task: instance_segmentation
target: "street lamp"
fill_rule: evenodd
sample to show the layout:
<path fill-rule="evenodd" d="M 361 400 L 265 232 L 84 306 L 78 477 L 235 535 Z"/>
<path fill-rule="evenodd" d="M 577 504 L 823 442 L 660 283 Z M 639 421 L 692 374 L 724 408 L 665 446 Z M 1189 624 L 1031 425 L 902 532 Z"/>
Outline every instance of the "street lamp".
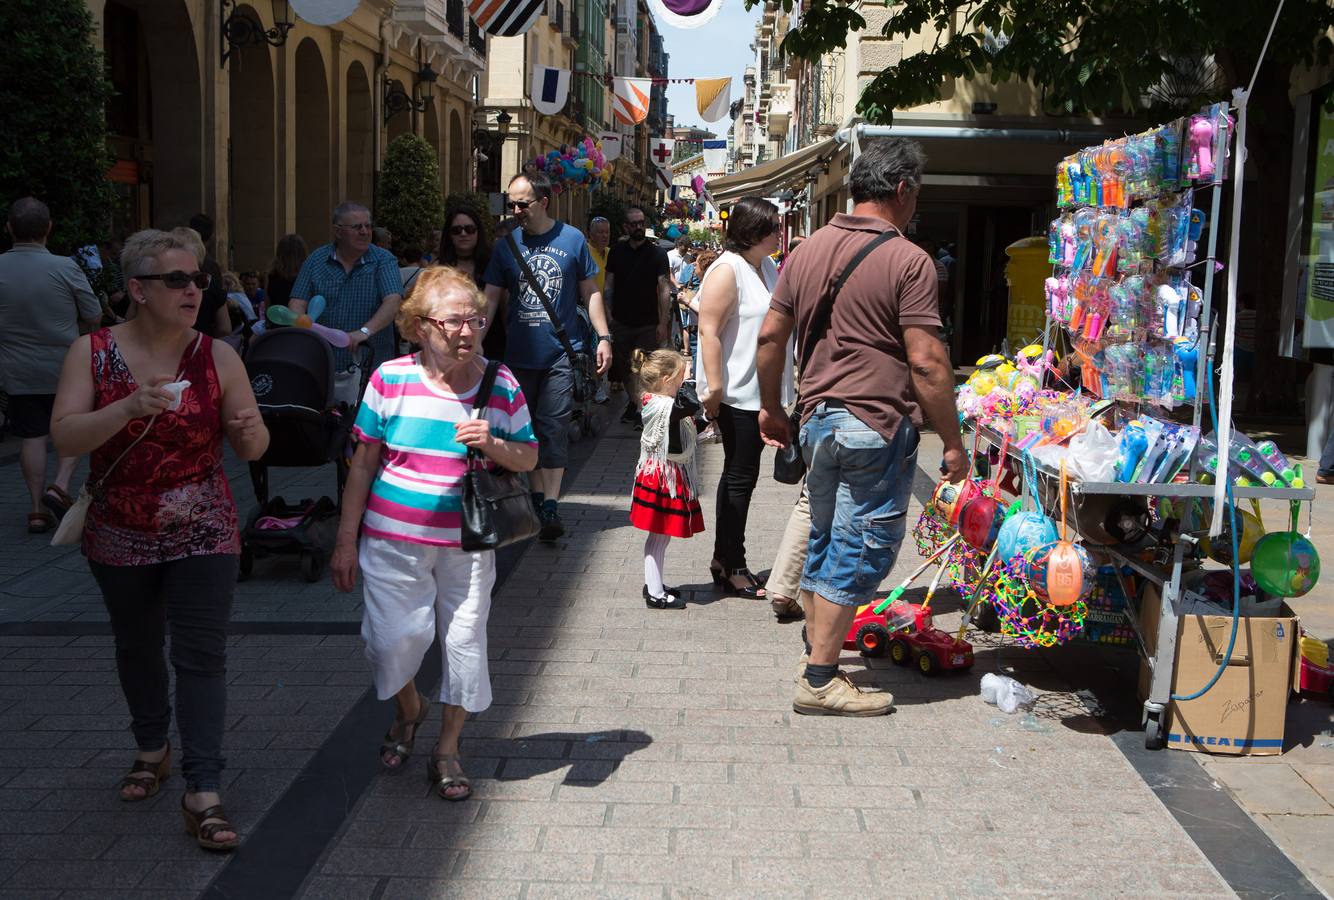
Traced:
<path fill-rule="evenodd" d="M 419 95 L 417 100 L 408 95 L 398 80 L 392 80 L 387 83 L 384 101 L 384 119 L 386 123 L 396 114 L 409 110 L 424 112 L 430 105 L 433 98 L 434 86 L 439 76 L 427 61 L 417 73 L 415 93 Z"/>
<path fill-rule="evenodd" d="M 288 0 L 271 0 L 274 26 L 266 30 L 260 21 L 251 14 L 242 12 L 236 8 L 236 0 L 219 0 L 221 67 L 225 68 L 230 57 L 237 48 L 249 45 L 265 45 L 280 47 L 286 43 L 288 33 L 296 24 L 291 12 Z"/>

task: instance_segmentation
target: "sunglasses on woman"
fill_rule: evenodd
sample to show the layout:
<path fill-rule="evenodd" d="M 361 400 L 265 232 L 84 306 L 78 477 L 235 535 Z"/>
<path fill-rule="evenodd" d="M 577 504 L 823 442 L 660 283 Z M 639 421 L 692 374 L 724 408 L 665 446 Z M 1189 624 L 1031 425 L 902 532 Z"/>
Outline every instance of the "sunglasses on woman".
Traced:
<path fill-rule="evenodd" d="M 470 224 L 450 226 L 449 233 L 454 236 L 463 235 L 474 235 L 477 231 L 477 226 Z"/>
<path fill-rule="evenodd" d="M 206 290 L 211 285 L 211 276 L 207 273 L 199 271 L 188 273 L 178 270 L 160 274 L 134 276 L 138 280 L 142 281 L 151 280 L 160 280 L 165 287 L 174 290 L 180 290 L 186 288 L 191 282 L 200 290 Z"/>

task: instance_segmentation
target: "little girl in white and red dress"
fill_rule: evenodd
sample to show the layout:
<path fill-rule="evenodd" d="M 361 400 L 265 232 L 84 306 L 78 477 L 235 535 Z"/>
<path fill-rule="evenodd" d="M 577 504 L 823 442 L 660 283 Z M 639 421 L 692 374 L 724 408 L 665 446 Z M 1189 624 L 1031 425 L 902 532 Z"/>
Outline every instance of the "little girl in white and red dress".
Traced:
<path fill-rule="evenodd" d="M 685 603 L 678 590 L 664 586 L 662 575 L 666 549 L 672 537 L 688 538 L 705 530 L 696 490 L 695 454 L 697 435 L 693 417 L 700 411 L 700 404 L 692 389 L 682 389 L 688 369 L 688 358 L 674 350 L 662 349 L 647 353 L 635 350 L 632 369 L 643 392 L 641 399 L 643 425 L 640 456 L 636 470 L 629 521 L 636 527 L 649 532 L 645 545 L 643 598 L 647 606 L 654 609 L 685 609 Z"/>

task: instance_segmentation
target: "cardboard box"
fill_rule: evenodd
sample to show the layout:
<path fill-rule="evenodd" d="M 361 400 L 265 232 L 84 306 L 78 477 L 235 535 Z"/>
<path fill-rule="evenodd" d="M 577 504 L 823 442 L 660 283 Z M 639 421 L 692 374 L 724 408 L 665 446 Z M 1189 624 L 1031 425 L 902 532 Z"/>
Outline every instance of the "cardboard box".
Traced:
<path fill-rule="evenodd" d="M 1138 604 L 1138 621 L 1141 634 L 1147 653 L 1151 656 L 1156 654 L 1158 631 L 1161 609 L 1161 595 L 1160 588 L 1152 582 L 1147 582 L 1139 593 Z M 1147 660 L 1140 658 L 1137 691 L 1138 698 L 1141 704 L 1148 699 L 1151 685 L 1152 671 Z"/>
<path fill-rule="evenodd" d="M 1278 615 L 1242 617 L 1232 655 L 1221 677 L 1205 695 L 1190 701 L 1172 703 L 1167 726 L 1167 746 L 1176 749 L 1238 755 L 1277 755 L 1282 753 L 1288 696 L 1292 686 L 1299 635 L 1298 619 L 1285 604 Z M 1193 693 L 1209 681 L 1226 653 L 1232 623 L 1230 615 L 1186 615 L 1179 620 L 1176 666 L 1173 681 L 1173 694 Z"/>

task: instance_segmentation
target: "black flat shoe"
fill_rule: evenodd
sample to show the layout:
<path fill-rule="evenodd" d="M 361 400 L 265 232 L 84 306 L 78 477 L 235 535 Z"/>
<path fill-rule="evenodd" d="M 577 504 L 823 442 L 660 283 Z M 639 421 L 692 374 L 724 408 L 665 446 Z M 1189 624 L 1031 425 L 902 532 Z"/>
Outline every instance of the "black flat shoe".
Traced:
<path fill-rule="evenodd" d="M 687 605 L 678 592 L 673 593 L 673 589 L 667 589 L 667 595 L 660 598 L 651 596 L 644 584 L 642 594 L 646 606 L 652 609 L 672 609 L 677 610 L 684 609 Z"/>

